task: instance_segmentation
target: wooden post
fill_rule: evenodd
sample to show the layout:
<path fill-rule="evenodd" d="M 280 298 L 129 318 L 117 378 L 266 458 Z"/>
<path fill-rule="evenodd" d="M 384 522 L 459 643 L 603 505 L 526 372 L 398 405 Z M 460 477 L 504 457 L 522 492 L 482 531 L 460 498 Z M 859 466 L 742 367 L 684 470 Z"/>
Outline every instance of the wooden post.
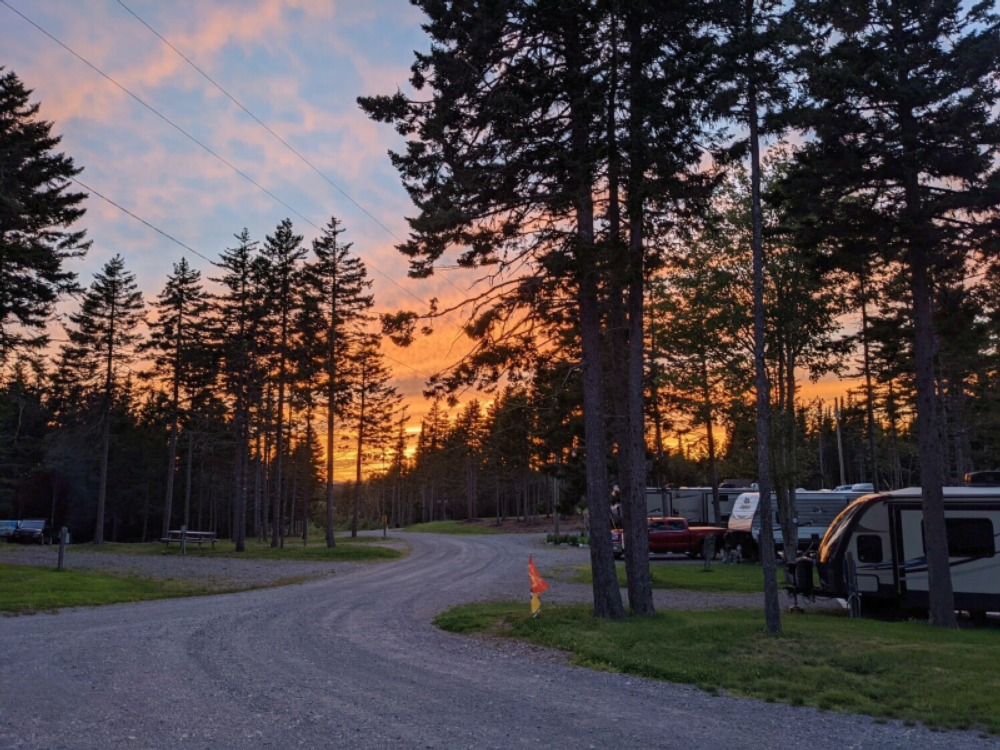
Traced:
<path fill-rule="evenodd" d="M 186 556 L 186 544 L 187 526 L 182 524 L 181 529 L 181 538 L 180 542 L 181 548 L 181 554 Z"/>
<path fill-rule="evenodd" d="M 65 552 L 67 542 L 68 532 L 67 527 L 62 527 L 60 531 L 57 570 L 61 571 L 64 570 Z"/>

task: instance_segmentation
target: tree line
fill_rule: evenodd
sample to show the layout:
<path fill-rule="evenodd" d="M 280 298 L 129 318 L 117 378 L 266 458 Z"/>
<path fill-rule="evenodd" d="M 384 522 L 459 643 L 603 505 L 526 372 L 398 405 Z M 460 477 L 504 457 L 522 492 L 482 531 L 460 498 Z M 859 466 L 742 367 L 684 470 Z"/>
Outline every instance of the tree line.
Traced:
<path fill-rule="evenodd" d="M 146 300 L 120 253 L 107 261 L 85 288 L 64 265 L 91 247 L 83 231 L 71 228 L 83 217 L 85 194 L 71 191 L 72 179 L 80 170 L 69 157 L 55 151 L 59 141 L 18 77 L 9 71 L 0 78 L 3 209 L 0 224 L 0 365 L 3 369 L 0 511 L 9 516 L 40 515 L 69 525 L 77 539 L 145 540 L 182 525 L 215 530 L 231 537 L 242 552 L 247 533 L 281 547 L 289 534 L 308 534 L 310 518 L 326 530 L 327 544 L 334 546 L 335 456 L 354 454 L 354 496 L 340 498 L 340 519 L 358 531 L 361 480 L 370 457 L 388 446 L 401 401 L 372 327 L 374 299 L 365 267 L 341 238 L 344 228 L 334 217 L 308 247 L 286 219 L 259 243 L 244 229 L 213 265 L 212 292 L 199 272 L 182 257 L 155 298 Z M 51 342 L 47 330 L 60 297 L 68 295 L 79 302 L 62 320 L 64 335 Z"/>
<path fill-rule="evenodd" d="M 407 137 L 406 149 L 390 155 L 419 211 L 400 250 L 411 259 L 411 275 L 425 277 L 451 251 L 463 267 L 481 269 L 484 291 L 463 305 L 472 320 L 467 331 L 481 344 L 466 364 L 433 383 L 446 392 L 523 376 L 540 362 L 567 355 L 579 365 L 596 617 L 625 616 L 609 547 L 609 454 L 622 489 L 629 605 L 635 614 L 651 614 L 644 489 L 648 476 L 645 409 L 660 406 L 660 375 L 706 430 L 711 454 L 715 416 L 738 408 L 756 424 L 729 447 L 755 453 L 762 517 L 769 517 L 772 488 L 786 525 L 794 518 L 794 491 L 800 472 L 804 415 L 796 384 L 803 373 L 841 366 L 850 343 L 837 333 L 844 304 L 862 315 L 856 340 L 863 352 L 869 470 L 874 482 L 887 482 L 886 463 L 879 469 L 878 431 L 904 432 L 910 403 L 922 491 L 933 624 L 955 626 L 944 517 L 945 455 L 967 465 L 974 451 L 967 428 L 969 371 L 945 358 L 948 347 L 970 340 L 963 328 L 945 344 L 943 296 L 958 309 L 975 297 L 969 276 L 989 277 L 996 258 L 1000 197 L 998 89 L 1000 22 L 991 4 L 961 2 L 721 0 L 697 3 L 508 1 L 492 4 L 420 2 L 432 46 L 412 63 L 413 93 L 360 98 L 362 109 Z M 761 538 L 768 629 L 780 632 L 771 527 L 764 523 Z M 789 132 L 801 144 L 769 170 L 762 153 L 767 141 Z M 414 335 L 417 320 L 450 312 L 433 310 L 396 315 L 388 329 L 404 342 Z M 876 407 L 876 390 L 893 394 Z"/>
<path fill-rule="evenodd" d="M 350 283 L 335 220 L 307 253 L 287 221 L 255 251 L 247 232 L 221 257 L 220 294 L 204 295 L 197 281 L 159 297 L 153 334 L 140 344 L 128 323 L 141 312 L 125 267 L 109 264 L 85 295 L 53 366 L 29 356 L 59 294 L 76 290 L 61 261 L 87 250 L 85 236 L 67 229 L 81 216 L 83 195 L 69 192 L 72 160 L 20 172 L 14 182 L 47 218 L 24 221 L 26 201 L 6 201 L 0 231 L 0 263 L 34 282 L 0 288 L 8 452 L 29 451 L 28 426 L 41 432 L 46 462 L 62 438 L 61 468 L 96 464 L 97 516 L 116 457 L 112 417 L 124 411 L 167 459 L 163 525 L 169 524 L 184 444 L 185 514 L 193 492 L 225 495 L 224 515 L 239 547 L 247 527 L 281 545 L 288 524 L 309 514 L 302 488 L 323 480 L 328 540 L 332 544 L 333 446 L 338 424 L 357 425 L 351 522 L 388 511 L 398 523 L 452 516 L 529 515 L 585 503 L 589 514 L 595 616 L 625 617 L 610 547 L 610 495 L 613 482 L 621 488 L 629 607 L 637 616 L 654 613 L 646 543 L 646 484 L 694 475 L 715 486 L 729 469 L 758 481 L 764 518 L 774 490 L 786 540 L 795 539 L 795 487 L 834 476 L 831 456 L 848 454 L 851 471 L 881 487 L 921 483 L 934 624 L 955 625 L 941 487 L 993 455 L 997 252 L 1000 233 L 999 19 L 989 3 L 751 0 L 667 4 L 626 0 L 506 1 L 492 4 L 420 2 L 431 49 L 417 55 L 410 75 L 414 93 L 360 98 L 369 117 L 394 126 L 407 145 L 390 155 L 417 210 L 401 246 L 415 278 L 430 276 L 445 257 L 481 275 L 470 296 L 452 305 L 382 316 L 381 331 L 402 346 L 442 317 L 461 314 L 474 351 L 426 384 L 431 406 L 412 459 L 407 455 L 405 424 L 379 354 L 363 268 Z M 16 78 L 5 76 L 3 137 L 13 144 L 29 130 L 8 123 L 33 121 L 41 153 L 56 145 Z M 801 380 L 830 372 L 856 375 L 862 384 L 844 405 L 809 404 L 801 397 Z M 761 543 L 768 628 L 781 631 L 771 527 L 763 525 Z M 669 449 L 669 435 L 703 434 L 705 459 Z M 157 362 L 151 381 L 130 375 L 127 362 L 139 345 Z M 217 481 L 191 482 L 197 436 L 214 448 L 201 458 Z M 491 404 L 467 403 L 453 419 L 442 412 L 471 388 L 489 392 Z M 366 449 L 384 467 L 364 478 Z M 326 418 L 326 450 L 316 444 L 318 420 Z M 143 474 L 139 460 L 121 470 Z"/>

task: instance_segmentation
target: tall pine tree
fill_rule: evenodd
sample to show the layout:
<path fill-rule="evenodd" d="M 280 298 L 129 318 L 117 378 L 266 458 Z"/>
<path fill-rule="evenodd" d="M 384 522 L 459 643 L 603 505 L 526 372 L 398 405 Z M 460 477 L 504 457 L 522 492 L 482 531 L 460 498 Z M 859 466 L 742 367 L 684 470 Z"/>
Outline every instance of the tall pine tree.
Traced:
<path fill-rule="evenodd" d="M 267 236 L 257 261 L 264 288 L 263 308 L 268 318 L 271 342 L 270 355 L 272 372 L 277 381 L 277 401 L 275 415 L 275 464 L 272 513 L 273 520 L 271 546 L 276 547 L 284 541 L 284 482 L 283 471 L 286 448 L 285 415 L 288 380 L 288 368 L 294 343 L 292 325 L 295 314 L 301 304 L 301 273 L 300 262 L 306 255 L 301 236 L 294 233 L 291 221 L 285 218 L 278 226 L 273 235 Z"/>
<path fill-rule="evenodd" d="M 72 326 L 66 328 L 69 342 L 65 347 L 66 354 L 74 363 L 74 371 L 80 379 L 92 379 L 90 386 L 101 393 L 100 402 L 101 449 L 96 521 L 93 542 L 98 545 L 103 542 L 108 479 L 108 463 L 110 447 L 110 433 L 116 390 L 126 378 L 128 365 L 133 360 L 136 346 L 141 339 L 136 330 L 143 317 L 144 304 L 133 274 L 125 269 L 124 260 L 117 254 L 94 277 L 94 281 L 82 297 L 80 310 L 68 316 Z"/>
<path fill-rule="evenodd" d="M 168 465 L 162 531 L 165 537 L 170 527 L 177 454 L 177 442 L 182 400 L 191 401 L 205 367 L 205 347 L 209 340 L 208 322 L 206 316 L 208 309 L 207 296 L 202 286 L 200 272 L 190 267 L 185 257 L 175 264 L 163 290 L 154 304 L 157 316 L 150 324 L 150 336 L 143 349 L 153 353 L 154 375 L 169 384 L 171 407 Z"/>
<path fill-rule="evenodd" d="M 1000 20 L 991 1 L 966 7 L 960 0 L 861 0 L 847 4 L 826 0 L 808 4 L 810 19 L 822 41 L 805 61 L 807 104 L 800 124 L 816 136 L 801 152 L 788 194 L 814 198 L 811 204 L 817 235 L 840 240 L 840 247 L 873 254 L 877 262 L 898 264 L 908 280 L 917 402 L 917 424 L 929 588 L 929 615 L 933 625 L 952 627 L 956 624 L 944 513 L 942 449 L 934 360 L 933 299 L 937 277 L 964 266 L 976 253 L 1000 251 L 1000 170 L 997 165 L 1000 154 L 1000 86 L 995 72 L 1000 68 Z"/>
<path fill-rule="evenodd" d="M 76 275 L 64 267 L 65 260 L 82 256 L 90 246 L 84 231 L 70 229 L 85 213 L 82 203 L 86 195 L 69 191 L 70 179 L 81 172 L 70 157 L 56 151 L 62 137 L 51 135 L 52 123 L 38 118 L 39 104 L 30 102 L 31 93 L 13 71 L 4 73 L 0 66 L 0 372 L 17 349 L 43 347 L 48 339 L 40 332 L 51 317 L 56 300 L 61 293 L 76 289 Z"/>
<path fill-rule="evenodd" d="M 365 267 L 359 258 L 350 256 L 351 244 L 339 240 L 344 230 L 340 221 L 334 216 L 311 246 L 316 259 L 307 263 L 303 271 L 304 306 L 303 325 L 315 330 L 309 338 L 314 350 L 307 354 L 320 374 L 319 387 L 325 400 L 327 421 L 325 498 L 326 508 L 326 539 L 328 548 L 335 546 L 333 514 L 334 510 L 334 470 L 336 435 L 336 421 L 349 401 L 352 379 L 355 375 L 348 354 L 355 343 L 364 325 L 369 322 L 373 298 L 368 292 L 371 286 Z"/>

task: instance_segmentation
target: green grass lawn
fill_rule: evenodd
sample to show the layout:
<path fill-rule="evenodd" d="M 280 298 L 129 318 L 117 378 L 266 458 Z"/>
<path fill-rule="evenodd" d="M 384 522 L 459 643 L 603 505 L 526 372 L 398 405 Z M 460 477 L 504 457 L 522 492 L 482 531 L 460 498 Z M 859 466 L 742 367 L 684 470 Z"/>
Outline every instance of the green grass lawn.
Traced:
<path fill-rule="evenodd" d="M 490 535 L 502 533 L 498 529 L 482 525 L 450 520 L 415 524 L 406 528 L 405 531 L 410 532 L 432 533 L 458 535 Z"/>
<path fill-rule="evenodd" d="M 318 537 L 310 541 L 308 546 L 303 546 L 300 538 L 286 538 L 284 548 L 271 548 L 269 542 L 260 542 L 255 539 L 246 539 L 246 550 L 242 553 L 235 552 L 235 544 L 228 540 L 217 541 L 214 550 L 208 545 L 204 545 L 199 549 L 196 544 L 189 544 L 186 551 L 189 556 L 212 558 L 225 558 L 311 561 L 363 561 L 399 558 L 404 553 L 384 545 L 385 540 L 381 537 L 362 537 L 354 538 L 337 536 L 335 548 L 327 548 L 323 538 Z M 131 554 L 157 554 L 180 555 L 179 544 L 172 543 L 166 549 L 161 542 L 145 543 L 106 543 L 99 545 L 75 545 L 70 548 L 71 552 L 105 552 Z"/>
<path fill-rule="evenodd" d="M 784 636 L 767 636 L 761 612 L 738 610 L 699 612 L 662 612 L 653 617 L 614 621 L 593 619 L 587 606 L 544 606 L 538 618 L 530 618 L 527 604 L 468 604 L 438 615 L 434 624 L 457 634 L 482 632 L 522 639 L 571 652 L 575 664 L 693 685 L 712 692 L 722 689 L 732 694 L 844 712 L 854 712 L 942 727 L 1000 733 L 1000 628 L 954 631 L 935 629 L 925 624 L 853 620 L 833 614 L 784 616 Z"/>
<path fill-rule="evenodd" d="M 65 570 L 60 572 L 54 569 L 5 564 L 0 564 L 0 612 L 17 614 L 51 610 L 63 607 L 86 606 L 217 593 L 199 584 L 182 580 L 121 577 L 106 574 Z"/>
<path fill-rule="evenodd" d="M 757 593 L 763 591 L 763 577 L 761 565 L 752 564 L 722 564 L 715 561 L 707 572 L 702 563 L 693 564 L 675 561 L 663 563 L 651 563 L 652 588 L 700 591 L 718 593 Z M 590 565 L 576 567 L 573 582 L 592 583 L 592 574 Z M 626 587 L 625 564 L 619 562 L 616 566 L 620 586 Z M 778 572 L 779 586 L 785 584 L 783 571 L 779 565 Z"/>

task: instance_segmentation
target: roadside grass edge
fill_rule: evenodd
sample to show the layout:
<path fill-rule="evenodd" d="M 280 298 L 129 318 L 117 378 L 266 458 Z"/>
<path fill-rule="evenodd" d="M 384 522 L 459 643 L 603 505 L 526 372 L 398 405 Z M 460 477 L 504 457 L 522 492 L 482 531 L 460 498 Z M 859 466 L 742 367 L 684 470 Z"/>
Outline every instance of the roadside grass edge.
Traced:
<path fill-rule="evenodd" d="M 753 610 L 675 611 L 657 613 L 655 617 L 613 621 L 594 618 L 588 606 L 544 605 L 539 617 L 531 618 L 524 603 L 465 604 L 440 613 L 433 624 L 452 633 L 516 639 L 568 652 L 574 665 L 693 685 L 708 692 L 873 716 L 877 722 L 895 719 L 908 723 L 920 722 L 933 729 L 973 730 L 1000 735 L 1000 678 L 994 665 L 1000 662 L 1000 630 L 993 628 L 957 631 L 935 629 L 924 623 L 851 620 L 835 612 L 785 617 L 782 637 L 767 635 L 762 613 Z"/>

